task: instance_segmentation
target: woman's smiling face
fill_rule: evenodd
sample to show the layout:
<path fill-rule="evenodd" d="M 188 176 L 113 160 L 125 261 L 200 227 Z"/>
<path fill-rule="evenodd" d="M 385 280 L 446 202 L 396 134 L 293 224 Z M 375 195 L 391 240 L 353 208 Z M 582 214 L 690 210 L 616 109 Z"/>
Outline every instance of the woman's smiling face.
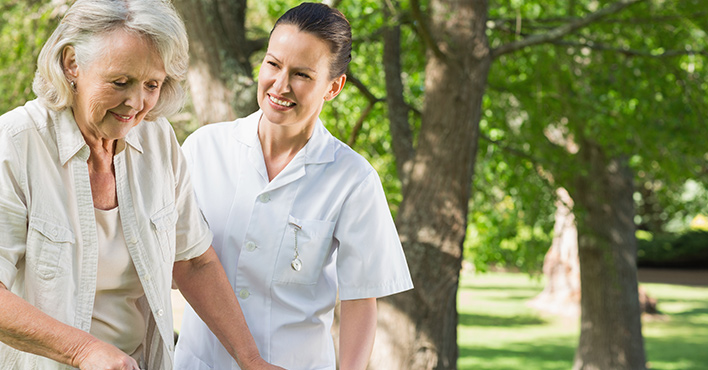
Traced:
<path fill-rule="evenodd" d="M 301 31 L 295 25 L 283 24 L 274 28 L 258 77 L 258 102 L 265 118 L 273 124 L 286 125 L 309 125 L 315 123 L 325 101 L 334 98 L 340 90 L 343 81 L 339 76 L 333 80 L 330 76 L 330 63 L 332 56 L 328 43 L 311 34 Z"/>
<path fill-rule="evenodd" d="M 135 127 L 156 104 L 159 98 L 162 85 L 166 77 L 162 59 L 151 42 L 147 38 L 120 30 L 116 30 L 106 35 L 99 41 L 106 50 L 87 65 L 77 65 L 73 48 L 66 48 L 64 55 L 64 64 L 68 78 L 76 82 L 76 99 L 72 107 L 75 119 L 84 136 L 100 139 L 111 140 L 124 138 L 131 128 Z"/>

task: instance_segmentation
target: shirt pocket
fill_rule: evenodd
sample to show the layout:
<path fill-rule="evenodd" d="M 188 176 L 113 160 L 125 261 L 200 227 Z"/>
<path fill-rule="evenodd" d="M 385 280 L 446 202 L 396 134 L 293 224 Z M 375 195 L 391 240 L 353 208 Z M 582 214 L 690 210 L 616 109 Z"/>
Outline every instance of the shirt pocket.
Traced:
<path fill-rule="evenodd" d="M 288 220 L 276 263 L 276 270 L 274 277 L 274 282 L 285 283 L 313 285 L 317 283 L 323 271 L 325 260 L 331 253 L 332 239 L 335 223 L 330 221 L 312 220 L 304 220 L 289 216 Z M 299 270 L 294 267 L 299 262 Z"/>
<path fill-rule="evenodd" d="M 60 263 L 63 254 L 68 253 L 75 243 L 75 237 L 73 232 L 68 228 L 57 223 L 44 220 L 40 218 L 32 217 L 29 222 L 28 228 L 27 245 L 27 262 L 37 274 L 41 278 L 47 280 L 55 278 L 61 272 L 63 268 Z"/>
<path fill-rule="evenodd" d="M 174 261 L 175 252 L 176 234 L 175 227 L 177 220 L 177 214 L 174 204 L 170 204 L 154 214 L 150 219 L 156 236 L 162 258 L 164 262 Z"/>

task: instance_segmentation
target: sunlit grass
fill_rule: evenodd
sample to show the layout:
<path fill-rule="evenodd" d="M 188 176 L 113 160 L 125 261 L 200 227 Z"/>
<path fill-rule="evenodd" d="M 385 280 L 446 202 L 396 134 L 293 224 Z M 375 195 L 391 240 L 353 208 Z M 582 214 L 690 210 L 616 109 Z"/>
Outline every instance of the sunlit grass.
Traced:
<path fill-rule="evenodd" d="M 571 369 L 579 334 L 579 320 L 541 314 L 537 311 L 526 306 L 526 302 L 538 294 L 543 288 L 543 281 L 524 274 L 504 273 L 488 273 L 484 274 L 464 273 L 460 284 L 458 341 L 460 349 L 458 369 L 501 370 L 534 369 L 545 370 L 562 369 Z M 658 307 L 665 315 L 658 319 L 644 319 L 643 331 L 647 356 L 651 370 L 708 369 L 708 287 L 691 287 L 661 284 L 642 284 L 650 296 L 659 299 Z"/>

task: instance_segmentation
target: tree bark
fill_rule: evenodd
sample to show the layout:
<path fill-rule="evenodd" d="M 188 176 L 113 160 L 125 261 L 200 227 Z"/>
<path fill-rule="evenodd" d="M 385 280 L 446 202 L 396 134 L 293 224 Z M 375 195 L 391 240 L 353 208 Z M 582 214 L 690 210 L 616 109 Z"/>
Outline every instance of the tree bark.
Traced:
<path fill-rule="evenodd" d="M 633 176 L 626 158 L 609 158 L 598 145 L 587 141 L 581 144 L 579 159 L 587 170 L 586 174 L 576 177 L 573 197 L 576 201 L 576 218 L 579 235 L 578 239 L 582 296 L 581 301 L 581 335 L 573 366 L 573 370 L 588 369 L 646 369 L 644 347 L 641 329 L 641 314 L 639 305 L 636 260 L 637 244 L 635 234 L 633 192 Z"/>
<path fill-rule="evenodd" d="M 258 109 L 255 94 L 257 86 L 254 81 L 252 67 L 248 59 L 253 52 L 266 44 L 247 40 L 245 28 L 246 0 L 175 0 L 174 5 L 184 20 L 190 42 L 190 66 L 187 79 L 197 119 L 202 124 L 230 120 L 244 116 Z"/>
<path fill-rule="evenodd" d="M 379 329 L 377 333 L 377 347 L 386 349 L 386 353 L 375 351 L 370 365 L 372 369 L 455 369 L 458 355 L 457 338 L 457 290 L 462 258 L 462 245 L 467 224 L 468 205 L 478 140 L 482 98 L 485 91 L 491 59 L 485 31 L 488 1 L 432 0 L 429 6 L 431 39 L 436 41 L 427 51 L 425 94 L 426 98 L 422 116 L 421 129 L 408 183 L 403 190 L 404 197 L 396 220 L 416 290 L 379 300 Z"/>
<path fill-rule="evenodd" d="M 543 272 L 547 279 L 546 285 L 543 291 L 530 302 L 529 306 L 549 313 L 572 317 L 577 317 L 580 313 L 580 299 L 581 295 L 580 276 L 580 264 L 578 256 L 578 235 L 573 212 L 573 200 L 565 188 L 559 188 L 556 192 L 557 196 L 553 242 L 544 259 Z"/>

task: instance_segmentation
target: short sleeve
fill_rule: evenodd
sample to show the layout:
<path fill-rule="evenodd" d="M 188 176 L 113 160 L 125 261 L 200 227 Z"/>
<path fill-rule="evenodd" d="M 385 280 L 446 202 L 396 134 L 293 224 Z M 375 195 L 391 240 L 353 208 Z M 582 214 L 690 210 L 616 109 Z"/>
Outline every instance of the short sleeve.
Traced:
<path fill-rule="evenodd" d="M 9 289 L 13 283 L 17 272 L 17 263 L 24 255 L 26 248 L 27 222 L 27 211 L 24 194 L 22 191 L 21 180 L 16 167 L 19 162 L 16 155 L 16 149 L 7 132 L 0 130 L 0 231 L 0 277 L 0 281 Z"/>
<path fill-rule="evenodd" d="M 413 286 L 405 256 L 377 173 L 373 169 L 352 192 L 344 203 L 333 235 L 339 244 L 336 263 L 339 287 L 339 296 L 341 300 L 381 297 L 412 289 Z"/>
<path fill-rule="evenodd" d="M 176 205 L 178 214 L 178 218 L 176 228 L 176 252 L 175 261 L 183 261 L 198 257 L 207 251 L 211 244 L 213 236 L 205 219 L 201 211 L 198 206 L 191 182 L 191 178 L 188 169 L 186 160 L 173 134 L 172 138 L 173 142 L 174 163 L 176 184 Z"/>

